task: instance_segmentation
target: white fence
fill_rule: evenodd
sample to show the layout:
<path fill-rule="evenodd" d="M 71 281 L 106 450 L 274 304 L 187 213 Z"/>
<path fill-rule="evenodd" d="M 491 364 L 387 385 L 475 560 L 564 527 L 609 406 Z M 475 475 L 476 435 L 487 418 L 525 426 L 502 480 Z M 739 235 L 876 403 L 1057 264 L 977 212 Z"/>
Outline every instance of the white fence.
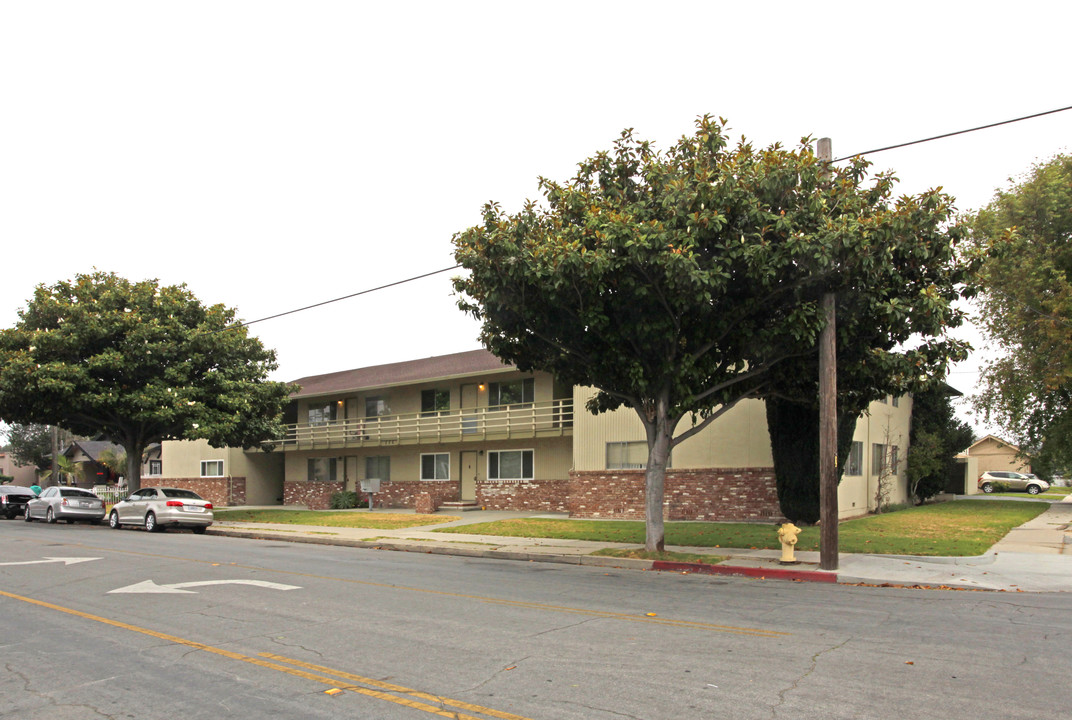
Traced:
<path fill-rule="evenodd" d="M 93 492 L 99 497 L 107 503 L 113 504 L 119 502 L 126 494 L 125 490 L 121 490 L 117 485 L 97 485 L 93 487 Z"/>

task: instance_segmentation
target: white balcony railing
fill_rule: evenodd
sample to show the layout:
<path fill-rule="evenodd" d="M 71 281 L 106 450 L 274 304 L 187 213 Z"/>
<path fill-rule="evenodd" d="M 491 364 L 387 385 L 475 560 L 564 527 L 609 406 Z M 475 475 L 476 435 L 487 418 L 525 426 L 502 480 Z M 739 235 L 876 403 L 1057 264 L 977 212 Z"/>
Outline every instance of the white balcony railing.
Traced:
<path fill-rule="evenodd" d="M 285 439 L 270 444 L 287 449 L 362 447 L 406 444 L 455 442 L 493 438 L 509 438 L 555 436 L 572 434 L 573 416 L 572 398 L 545 402 L 457 410 L 382 416 L 375 418 L 346 419 L 322 423 L 299 423 L 287 425 Z"/>

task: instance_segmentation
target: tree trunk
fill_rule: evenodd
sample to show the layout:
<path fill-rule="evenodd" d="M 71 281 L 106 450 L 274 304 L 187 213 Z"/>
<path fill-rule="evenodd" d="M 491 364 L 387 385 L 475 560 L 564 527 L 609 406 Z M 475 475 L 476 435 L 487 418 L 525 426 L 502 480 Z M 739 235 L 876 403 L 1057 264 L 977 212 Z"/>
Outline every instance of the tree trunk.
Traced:
<path fill-rule="evenodd" d="M 668 402 L 661 398 L 656 403 L 654 414 L 645 425 L 647 431 L 649 452 L 645 476 L 645 550 L 651 552 L 663 552 L 665 547 L 664 532 L 664 518 L 665 476 L 672 438 L 673 426 L 668 417 Z"/>
<path fill-rule="evenodd" d="M 144 448 L 124 445 L 126 452 L 126 472 L 127 490 L 128 494 L 137 491 L 141 486 L 140 482 L 141 478 L 141 459 Z"/>

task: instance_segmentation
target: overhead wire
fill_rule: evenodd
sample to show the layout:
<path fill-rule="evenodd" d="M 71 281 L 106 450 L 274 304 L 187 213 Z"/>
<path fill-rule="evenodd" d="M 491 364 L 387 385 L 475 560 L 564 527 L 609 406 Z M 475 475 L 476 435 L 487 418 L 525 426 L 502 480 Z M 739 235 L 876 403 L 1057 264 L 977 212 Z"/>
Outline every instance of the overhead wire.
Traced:
<path fill-rule="evenodd" d="M 933 136 L 926 138 L 897 144 L 852 154 L 829 161 L 835 163 L 865 155 L 870 155 L 889 150 L 915 145 L 964 134 L 1018 122 L 1061 112 L 1072 110 L 1072 106 L 1064 107 L 1032 114 L 1011 119 Z"/>
<path fill-rule="evenodd" d="M 1072 106 L 1064 107 L 1023 116 L 1011 119 L 897 144 L 851 154 L 829 161 L 835 163 L 858 157 L 960 135 L 1071 110 Z M 394 282 L 305 306 L 254 320 L 237 323 L 227 327 L 231 328 L 245 327 L 255 324 L 309 310 L 400 285 L 461 268 L 460 264 L 451 267 L 433 271 Z"/>

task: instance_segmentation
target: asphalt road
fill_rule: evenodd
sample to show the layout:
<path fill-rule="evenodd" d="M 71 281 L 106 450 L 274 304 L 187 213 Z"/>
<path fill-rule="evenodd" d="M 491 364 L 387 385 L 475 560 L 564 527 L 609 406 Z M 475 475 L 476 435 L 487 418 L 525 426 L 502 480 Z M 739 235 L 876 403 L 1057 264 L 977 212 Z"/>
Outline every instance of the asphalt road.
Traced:
<path fill-rule="evenodd" d="M 520 719 L 724 718 L 1059 717 L 1068 711 L 1067 669 L 1072 645 L 1072 595 L 908 590 L 677 574 L 404 553 L 136 530 L 0 521 L 0 714 L 6 719 L 171 718 L 373 718 L 417 720 L 430 717 Z"/>

